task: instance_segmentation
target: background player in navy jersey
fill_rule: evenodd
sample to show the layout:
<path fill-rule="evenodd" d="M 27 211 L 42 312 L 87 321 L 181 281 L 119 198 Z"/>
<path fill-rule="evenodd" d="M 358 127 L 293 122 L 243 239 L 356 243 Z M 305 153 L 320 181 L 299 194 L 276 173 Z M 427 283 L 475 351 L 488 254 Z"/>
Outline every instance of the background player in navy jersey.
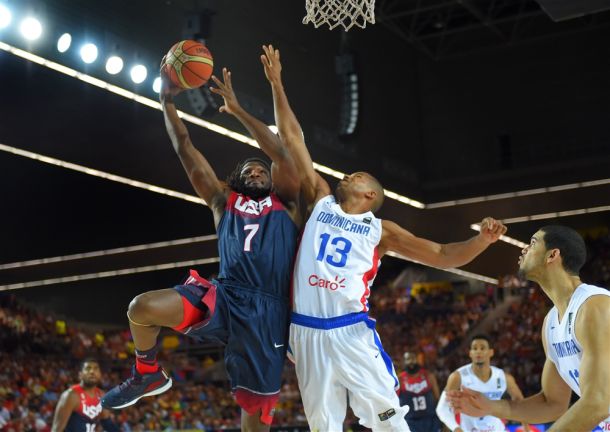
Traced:
<path fill-rule="evenodd" d="M 368 298 L 382 256 L 391 251 L 428 265 L 440 267 L 459 267 L 471 261 L 506 232 L 506 226 L 491 218 L 484 218 L 479 235 L 462 242 L 443 244 L 417 237 L 393 222 L 379 219 L 373 214 L 382 206 L 384 189 L 374 177 L 362 171 L 346 176 L 340 181 L 333 195 L 327 182 L 315 172 L 299 123 L 290 107 L 283 88 L 279 50 L 266 46 L 261 60 L 273 93 L 278 130 L 297 165 L 303 200 L 308 207 L 308 217 L 295 262 L 293 304 L 289 339 L 291 356 L 294 360 L 305 413 L 310 427 L 314 431 L 341 431 L 348 402 L 361 425 L 376 430 L 409 431 L 405 418 L 408 408 L 400 406 L 397 395 L 398 381 L 390 357 L 384 351 L 375 328 L 375 321 L 368 316 Z"/>
<path fill-rule="evenodd" d="M 52 432 L 95 432 L 97 424 L 101 424 L 106 432 L 118 432 L 119 428 L 111 421 L 109 412 L 103 409 L 100 402 L 103 392 L 98 386 L 101 380 L 101 374 L 100 367 L 97 361 L 92 359 L 88 359 L 82 362 L 79 377 L 80 382 L 63 392 L 56 407 L 52 428 Z"/>
<path fill-rule="evenodd" d="M 221 182 L 204 156 L 193 146 L 186 128 L 177 113 L 173 98 L 181 90 L 170 86 L 167 77 L 163 77 L 163 87 L 160 96 L 167 130 L 173 145 L 194 188 L 212 210 L 217 231 L 220 256 L 220 269 L 217 279 L 210 282 L 202 278 L 192 269 L 185 283 L 174 288 L 148 292 L 137 296 L 129 305 L 128 316 L 136 350 L 136 363 L 132 377 L 109 392 L 103 399 L 103 406 L 119 409 L 133 404 L 142 397 L 160 394 L 171 387 L 171 381 L 156 361 L 158 335 L 161 327 L 169 327 L 198 339 L 216 341 L 225 345 L 225 364 L 236 400 L 242 409 L 242 430 L 264 430 L 269 428 L 280 390 L 282 370 L 287 347 L 290 279 L 301 217 L 297 204 L 298 184 L 296 171 L 278 136 L 272 133 L 267 126 L 244 111 L 239 104 L 233 90 L 230 72 L 223 68 L 223 82 L 213 77 L 217 87 L 212 90 L 223 97 L 225 102 L 220 111 L 234 115 L 248 130 L 273 162 L 271 167 L 262 159 L 249 159 L 239 164 L 226 183 Z"/>
<path fill-rule="evenodd" d="M 441 424 L 436 415 L 435 408 L 440 395 L 439 387 L 435 376 L 418 364 L 416 355 L 413 351 L 404 353 L 403 362 L 404 369 L 399 376 L 399 383 L 400 387 L 398 393 L 399 399 L 401 406 L 408 405 L 410 409 L 405 418 L 412 432 L 436 432 L 440 430 Z"/>

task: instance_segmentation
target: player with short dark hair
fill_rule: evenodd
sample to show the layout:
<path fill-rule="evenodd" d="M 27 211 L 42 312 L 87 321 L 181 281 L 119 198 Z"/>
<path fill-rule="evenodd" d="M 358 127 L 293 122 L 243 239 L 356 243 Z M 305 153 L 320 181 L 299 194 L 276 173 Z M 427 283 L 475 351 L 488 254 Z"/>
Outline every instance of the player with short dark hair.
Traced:
<path fill-rule="evenodd" d="M 467 388 L 483 392 L 495 400 L 501 399 L 505 392 L 509 394 L 512 400 L 523 400 L 523 395 L 513 376 L 509 373 L 501 369 L 491 365 L 491 359 L 494 354 L 490 338 L 482 334 L 478 334 L 471 337 L 469 355 L 473 362 L 459 368 L 450 375 L 437 407 L 437 413 L 442 422 L 453 432 L 475 432 L 479 431 L 498 432 L 505 432 L 505 426 L 501 419 L 493 416 L 470 416 L 461 414 L 459 426 L 446 397 L 446 392 L 463 388 Z M 529 426 L 524 423 L 524 430 L 529 432 Z"/>
<path fill-rule="evenodd" d="M 85 359 L 81 364 L 79 375 L 80 382 L 63 392 L 56 407 L 52 427 L 52 432 L 95 432 L 97 425 L 101 424 L 107 432 L 118 432 L 119 428 L 110 420 L 110 413 L 102 408 L 100 400 L 104 392 L 98 387 L 101 380 L 101 372 L 99 363 L 94 359 Z"/>
<path fill-rule="evenodd" d="M 221 182 L 206 159 L 193 145 L 187 130 L 177 113 L 173 98 L 181 90 L 168 84 L 169 80 L 165 76 L 160 96 L 167 130 L 173 145 L 194 188 L 212 210 L 217 231 L 220 256 L 220 272 L 215 280 L 207 281 L 192 270 L 187 280 L 174 288 L 148 292 L 137 296 L 129 305 L 128 316 L 136 350 L 136 362 L 132 377 L 108 393 L 103 400 L 104 406 L 119 409 L 133 404 L 142 397 L 160 394 L 171 387 L 171 380 L 157 363 L 157 337 L 161 327 L 168 327 L 200 340 L 215 341 L 225 345 L 225 364 L 236 401 L 242 409 L 242 429 L 247 430 L 269 430 L 281 385 L 281 377 L 287 346 L 286 340 L 289 320 L 289 299 L 290 279 L 298 232 L 302 219 L 297 201 L 299 184 L 293 180 L 296 175 L 294 164 L 278 138 L 265 124 L 251 116 L 240 106 L 233 90 L 230 72 L 223 68 L 223 81 L 212 77 L 217 87 L 211 90 L 222 96 L 225 102 L 220 111 L 234 115 L 249 131 L 273 162 L 271 166 L 264 159 L 252 158 L 240 162 L 225 183 Z"/>
<path fill-rule="evenodd" d="M 519 401 L 494 401 L 477 392 L 466 389 L 449 392 L 449 400 L 456 410 L 476 416 L 489 414 L 513 420 L 535 423 L 555 422 L 549 431 L 558 432 L 590 431 L 598 425 L 604 431 L 610 430 L 610 372 L 608 365 L 610 357 L 610 345 L 607 338 L 610 333 L 610 293 L 607 289 L 583 283 L 578 275 L 586 260 L 586 247 L 583 239 L 576 231 L 566 226 L 550 225 L 542 228 L 535 233 L 519 258 L 519 271 L 525 278 L 538 284 L 555 305 L 548 313 L 543 324 L 542 342 L 546 355 L 541 381 L 541 391 L 535 395 Z M 572 391 L 581 398 L 574 404 L 569 406 Z"/>
<path fill-rule="evenodd" d="M 305 412 L 311 430 L 328 431 L 342 430 L 348 402 L 363 426 L 377 430 L 408 431 L 408 426 L 404 418 L 409 408 L 400 405 L 396 392 L 399 383 L 391 359 L 383 349 L 375 328 L 375 321 L 368 316 L 368 297 L 382 257 L 388 252 L 394 252 L 425 264 L 440 267 L 455 267 L 467 264 L 507 231 L 503 224 L 491 218 L 484 218 L 479 234 L 463 242 L 443 244 L 417 237 L 394 222 L 378 219 L 372 211 L 379 209 L 383 201 L 383 187 L 370 173 L 358 172 L 343 176 L 333 194 L 327 182 L 316 173 L 299 124 L 289 105 L 283 87 L 279 51 L 267 45 L 261 59 L 273 92 L 277 125 L 282 139 L 297 165 L 303 200 L 307 206 L 308 217 L 299 246 L 294 271 L 294 296 L 290 330 L 290 353 L 294 361 Z"/>
<path fill-rule="evenodd" d="M 403 365 L 404 369 L 399 376 L 400 387 L 398 393 L 400 404 L 409 406 L 409 411 L 406 416 L 407 423 L 412 432 L 440 432 L 441 424 L 436 415 L 435 408 L 440 395 L 439 387 L 435 376 L 420 365 L 417 361 L 417 355 L 413 352 L 405 352 L 403 358 Z"/>

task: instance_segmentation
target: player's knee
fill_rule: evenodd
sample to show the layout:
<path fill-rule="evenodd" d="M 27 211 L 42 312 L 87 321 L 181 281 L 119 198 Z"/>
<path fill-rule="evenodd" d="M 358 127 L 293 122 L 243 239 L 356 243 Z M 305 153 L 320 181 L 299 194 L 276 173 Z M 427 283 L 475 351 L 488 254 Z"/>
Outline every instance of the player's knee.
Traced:
<path fill-rule="evenodd" d="M 155 311 L 155 302 L 154 297 L 152 293 L 144 293 L 135 297 L 130 303 L 128 309 L 128 314 L 130 319 L 145 324 L 150 324 L 143 321 L 148 321 Z"/>

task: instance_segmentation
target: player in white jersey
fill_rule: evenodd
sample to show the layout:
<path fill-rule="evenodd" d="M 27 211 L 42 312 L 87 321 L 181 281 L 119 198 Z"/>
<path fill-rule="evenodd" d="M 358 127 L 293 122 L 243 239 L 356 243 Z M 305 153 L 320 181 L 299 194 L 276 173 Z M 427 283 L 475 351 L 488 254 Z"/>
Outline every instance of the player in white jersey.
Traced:
<path fill-rule="evenodd" d="M 312 431 L 330 432 L 341 431 L 348 403 L 362 425 L 377 430 L 409 431 L 404 417 L 409 408 L 401 407 L 396 392 L 398 381 L 390 357 L 383 351 L 373 320 L 367 316 L 370 289 L 377 272 L 381 257 L 390 250 L 423 263 L 440 267 L 456 267 L 466 264 L 483 251 L 506 231 L 505 226 L 491 218 L 483 219 L 481 234 L 461 243 L 441 244 L 416 237 L 393 222 L 377 219 L 374 214 L 383 201 L 383 188 L 371 174 L 359 172 L 343 177 L 332 196 L 329 185 L 314 171 L 312 161 L 305 145 L 300 126 L 289 106 L 281 80 L 279 52 L 269 45 L 261 59 L 273 91 L 277 126 L 288 151 L 299 168 L 302 196 L 310 214 L 303 233 L 294 270 L 294 300 L 289 350 L 294 360 L 306 416 Z"/>
<path fill-rule="evenodd" d="M 491 359 L 494 354 L 489 338 L 483 335 L 476 335 L 471 338 L 469 355 L 473 363 L 461 367 L 451 374 L 437 406 L 437 414 L 443 423 L 453 432 L 502 432 L 506 430 L 503 422 L 498 418 L 490 415 L 475 417 L 462 414 L 458 425 L 453 411 L 446 398 L 446 392 L 453 390 L 458 390 L 462 387 L 482 393 L 492 400 L 500 400 L 506 391 L 514 401 L 523 399 L 523 395 L 514 378 L 510 373 L 491 365 Z M 524 424 L 524 431 L 529 432 L 529 426 Z"/>
<path fill-rule="evenodd" d="M 585 284 L 580 280 L 579 273 L 586 259 L 586 248 L 583 240 L 577 232 L 568 227 L 555 225 L 542 228 L 532 236 L 530 244 L 523 249 L 520 259 L 520 271 L 527 279 L 538 283 L 554 304 L 543 325 L 542 340 L 547 358 L 542 372 L 541 393 L 520 401 L 491 401 L 479 393 L 465 389 L 448 393 L 448 397 L 455 410 L 476 416 L 490 414 L 504 418 L 532 423 L 555 422 L 549 431 L 556 432 L 569 432 L 590 431 L 598 425 L 604 431 L 610 431 L 610 342 L 610 292 L 603 288 Z M 569 407 L 571 390 L 581 398 Z"/>

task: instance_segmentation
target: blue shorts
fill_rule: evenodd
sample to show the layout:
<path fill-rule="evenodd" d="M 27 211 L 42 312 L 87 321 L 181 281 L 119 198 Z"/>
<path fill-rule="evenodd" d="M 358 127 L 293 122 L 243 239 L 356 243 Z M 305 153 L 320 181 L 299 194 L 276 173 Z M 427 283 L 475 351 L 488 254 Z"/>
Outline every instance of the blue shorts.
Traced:
<path fill-rule="evenodd" d="M 440 421 L 435 415 L 423 417 L 406 419 L 408 425 L 412 432 L 439 432 L 441 429 L 441 425 Z"/>
<path fill-rule="evenodd" d="M 286 355 L 289 324 L 289 307 L 287 299 L 280 299 L 261 292 L 242 287 L 228 285 L 215 280 L 209 282 L 191 271 L 191 275 L 184 285 L 174 287 L 182 297 L 185 308 L 185 317 L 193 316 L 193 322 L 184 322 L 177 330 L 200 341 L 214 341 L 225 345 L 225 364 L 231 383 L 232 391 L 243 389 L 259 395 L 275 395 L 279 393 L 284 362 Z M 188 314 L 188 303 L 192 306 L 203 313 Z"/>

